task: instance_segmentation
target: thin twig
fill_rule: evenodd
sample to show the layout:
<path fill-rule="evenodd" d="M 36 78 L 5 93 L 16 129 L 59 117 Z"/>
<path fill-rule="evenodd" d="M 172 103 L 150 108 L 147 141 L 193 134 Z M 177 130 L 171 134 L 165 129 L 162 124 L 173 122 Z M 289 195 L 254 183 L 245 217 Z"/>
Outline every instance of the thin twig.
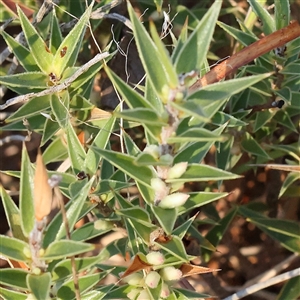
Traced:
<path fill-rule="evenodd" d="M 24 142 L 26 138 L 26 136 L 18 135 L 12 135 L 8 136 L 4 137 L 6 138 L 0 139 L 0 147 L 4 145 L 5 144 L 10 143 L 14 141 L 17 141 Z"/>
<path fill-rule="evenodd" d="M 12 98 L 2 105 L 0 105 L 0 110 L 3 110 L 12 105 L 17 104 L 22 102 L 26 102 L 33 98 L 45 96 L 51 94 L 58 93 L 69 87 L 79 76 L 85 72 L 92 66 L 101 60 L 109 56 L 109 52 L 106 52 L 98 54 L 96 56 L 81 67 L 71 76 L 59 85 L 53 86 L 50 88 L 37 93 L 30 93 Z"/>
<path fill-rule="evenodd" d="M 277 284 L 297 276 L 300 276 L 300 268 L 298 268 L 291 271 L 281 274 L 266 281 L 261 283 L 255 284 L 232 295 L 223 299 L 224 300 L 237 300 L 249 295 L 266 288 L 273 285 Z"/>
<path fill-rule="evenodd" d="M 255 283 L 261 282 L 263 279 L 264 281 L 266 280 L 273 277 L 275 275 L 279 273 L 283 270 L 287 268 L 296 258 L 299 258 L 299 255 L 295 253 L 291 255 L 286 259 L 262 274 L 246 282 L 241 288 L 243 288 L 243 289 L 252 285 Z"/>

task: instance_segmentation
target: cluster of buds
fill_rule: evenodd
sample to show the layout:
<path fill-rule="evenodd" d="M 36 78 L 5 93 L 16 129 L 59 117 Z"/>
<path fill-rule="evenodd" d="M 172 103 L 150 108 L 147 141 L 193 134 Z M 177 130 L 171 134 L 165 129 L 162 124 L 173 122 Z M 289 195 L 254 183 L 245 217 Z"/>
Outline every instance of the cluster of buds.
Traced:
<path fill-rule="evenodd" d="M 178 269 L 172 266 L 168 266 L 160 269 L 153 270 L 147 273 L 137 272 L 125 277 L 123 281 L 133 287 L 127 295 L 129 299 L 141 300 L 145 300 L 152 299 L 151 294 L 151 289 L 156 289 L 160 286 L 160 296 L 159 300 L 165 299 L 170 296 L 171 292 L 171 286 L 179 280 L 182 276 L 182 272 Z M 164 258 L 163 254 L 157 251 L 153 251 L 146 256 L 147 262 L 155 267 L 164 264 Z"/>

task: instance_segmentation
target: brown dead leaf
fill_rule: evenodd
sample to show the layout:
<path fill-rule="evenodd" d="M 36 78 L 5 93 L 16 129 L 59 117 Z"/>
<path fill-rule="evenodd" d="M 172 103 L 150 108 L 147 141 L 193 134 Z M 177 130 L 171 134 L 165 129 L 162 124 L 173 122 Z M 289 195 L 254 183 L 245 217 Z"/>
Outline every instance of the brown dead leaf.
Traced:
<path fill-rule="evenodd" d="M 52 199 L 52 190 L 48 182 L 48 176 L 46 168 L 43 162 L 42 156 L 40 150 L 37 155 L 36 166 L 36 168 L 34 180 L 34 200 L 35 214 L 35 218 L 39 221 L 40 221 L 46 216 L 50 213 L 51 209 Z"/>
<path fill-rule="evenodd" d="M 152 267 L 152 265 L 147 263 L 147 262 L 142 259 L 141 256 L 144 254 L 138 253 L 134 258 L 132 262 L 125 272 L 124 271 L 123 275 L 120 277 L 123 278 L 131 274 L 132 274 L 141 270 L 150 270 Z"/>
<path fill-rule="evenodd" d="M 182 264 L 180 268 L 180 269 L 182 273 L 182 277 L 186 277 L 199 274 L 208 273 L 216 271 L 220 271 L 220 269 L 213 269 L 205 267 L 193 265 L 191 264 Z"/>

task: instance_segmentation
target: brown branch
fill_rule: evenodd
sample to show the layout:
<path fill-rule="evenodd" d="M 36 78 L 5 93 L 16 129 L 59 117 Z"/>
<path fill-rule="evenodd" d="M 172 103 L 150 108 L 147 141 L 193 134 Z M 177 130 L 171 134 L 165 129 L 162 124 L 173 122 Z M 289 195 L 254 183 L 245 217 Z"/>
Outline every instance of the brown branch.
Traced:
<path fill-rule="evenodd" d="M 224 61 L 215 67 L 202 77 L 189 88 L 189 92 L 194 92 L 202 87 L 219 81 L 235 71 L 239 68 L 247 64 L 257 58 L 265 54 L 274 49 L 282 46 L 296 38 L 300 36 L 300 24 L 296 21 L 292 21 L 291 24 L 261 39 L 246 47 L 242 50 Z"/>

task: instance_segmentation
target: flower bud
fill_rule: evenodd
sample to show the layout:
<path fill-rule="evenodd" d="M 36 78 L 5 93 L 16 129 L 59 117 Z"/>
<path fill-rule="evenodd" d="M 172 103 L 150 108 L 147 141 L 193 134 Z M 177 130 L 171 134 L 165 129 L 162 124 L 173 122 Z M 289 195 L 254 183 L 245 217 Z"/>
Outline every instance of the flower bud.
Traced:
<path fill-rule="evenodd" d="M 164 255 L 160 252 L 156 251 L 152 251 L 154 252 L 151 252 L 146 255 L 147 261 L 149 264 L 156 265 L 160 265 L 164 263 Z"/>
<path fill-rule="evenodd" d="M 143 289 L 145 290 L 142 290 L 142 291 L 136 299 L 137 300 L 151 300 L 151 298 L 147 290 Z"/>
<path fill-rule="evenodd" d="M 159 160 L 161 164 L 166 165 L 164 166 L 168 166 L 172 165 L 173 161 L 173 156 L 170 154 L 165 154 L 161 156 Z"/>
<path fill-rule="evenodd" d="M 161 276 L 155 271 L 150 271 L 152 272 L 148 273 L 145 279 L 145 283 L 148 287 L 152 288 L 156 288 L 158 286 Z"/>
<path fill-rule="evenodd" d="M 142 151 L 146 153 L 147 153 L 151 155 L 155 158 L 158 159 L 160 155 L 160 150 L 158 145 L 150 145 L 146 146 L 144 150 Z"/>
<path fill-rule="evenodd" d="M 165 283 L 162 284 L 162 288 L 161 292 L 160 297 L 164 299 L 165 298 L 169 297 L 170 293 L 170 291 L 168 285 Z"/>
<path fill-rule="evenodd" d="M 154 190 L 159 192 L 163 191 L 168 188 L 167 187 L 164 181 L 161 179 L 157 177 L 155 178 L 151 178 L 151 186 Z"/>
<path fill-rule="evenodd" d="M 168 281 L 178 281 L 182 276 L 182 272 L 178 269 L 172 266 L 168 266 L 170 267 L 166 267 L 161 270 L 160 269 L 160 274 L 163 279 L 163 280 Z"/>
<path fill-rule="evenodd" d="M 31 258 L 32 257 L 31 252 L 29 248 L 29 246 L 28 248 L 27 246 L 23 248 L 23 253 L 26 257 L 27 258 Z"/>
<path fill-rule="evenodd" d="M 40 275 L 42 272 L 40 268 L 36 267 L 32 269 L 32 273 L 36 275 Z"/>
<path fill-rule="evenodd" d="M 189 197 L 189 195 L 184 193 L 177 192 L 167 196 L 158 203 L 158 206 L 162 208 L 170 209 L 175 208 L 181 206 L 186 202 Z"/>
<path fill-rule="evenodd" d="M 187 162 L 176 163 L 173 167 L 170 168 L 168 172 L 167 179 L 173 179 L 180 178 L 185 172 L 187 168 L 188 164 Z"/>
<path fill-rule="evenodd" d="M 129 284 L 129 285 L 133 285 L 135 286 L 140 284 L 143 279 L 143 275 L 139 273 L 135 273 L 131 274 L 123 278 L 123 281 Z"/>
<path fill-rule="evenodd" d="M 136 289 L 132 289 L 127 295 L 127 297 L 131 300 L 137 299 L 136 298 L 139 293 L 140 294 L 143 289 L 141 288 L 134 288 Z"/>

